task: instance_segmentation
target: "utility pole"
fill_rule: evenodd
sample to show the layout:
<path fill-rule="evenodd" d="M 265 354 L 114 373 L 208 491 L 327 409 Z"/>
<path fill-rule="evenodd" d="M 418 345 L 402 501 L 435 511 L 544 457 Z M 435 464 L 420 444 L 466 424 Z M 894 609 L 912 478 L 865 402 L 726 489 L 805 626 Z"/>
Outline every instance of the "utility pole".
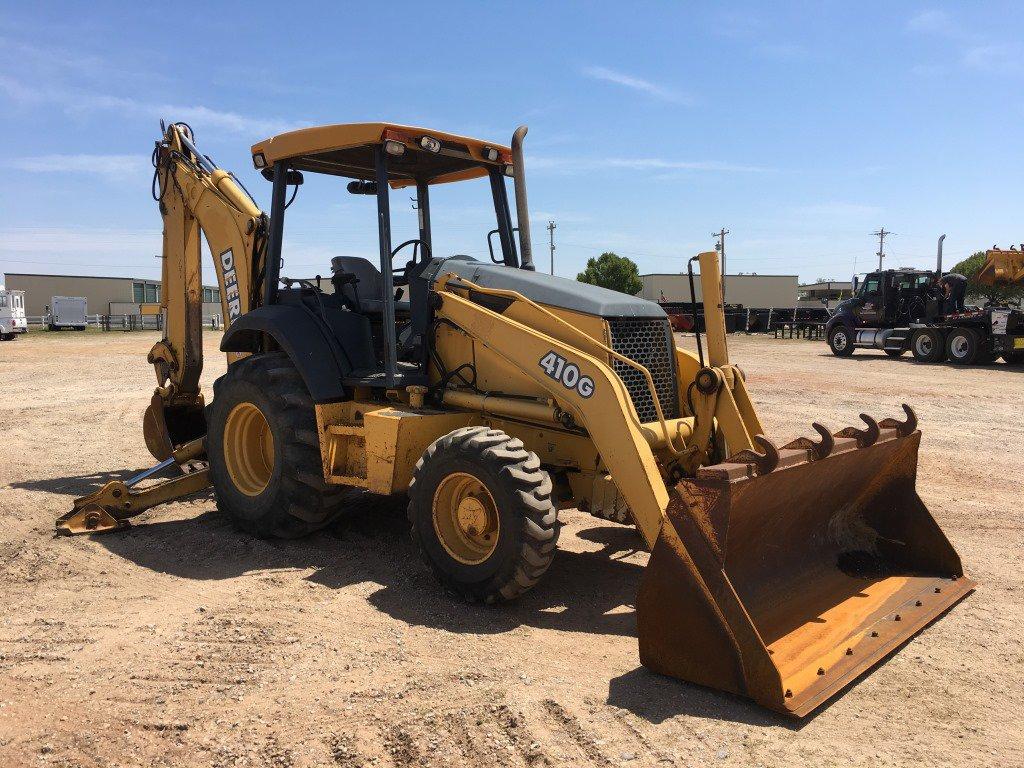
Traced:
<path fill-rule="evenodd" d="M 720 254 L 721 258 L 721 266 L 722 272 L 721 285 L 723 301 L 723 306 L 725 303 L 726 276 L 726 263 L 725 236 L 731 232 L 723 228 L 718 232 L 712 233 L 712 236 L 718 239 L 715 248 Z"/>
<path fill-rule="evenodd" d="M 881 272 L 884 256 L 884 240 L 886 236 L 893 234 L 894 233 L 886 231 L 883 226 L 880 230 L 871 234 L 879 238 L 879 249 L 876 255 L 879 257 L 879 264 L 878 268 Z"/>
<path fill-rule="evenodd" d="M 554 231 L 557 226 L 553 220 L 549 220 L 547 227 L 549 232 L 550 242 L 549 249 L 550 247 L 550 274 L 554 276 L 554 252 L 556 247 L 554 241 Z"/>

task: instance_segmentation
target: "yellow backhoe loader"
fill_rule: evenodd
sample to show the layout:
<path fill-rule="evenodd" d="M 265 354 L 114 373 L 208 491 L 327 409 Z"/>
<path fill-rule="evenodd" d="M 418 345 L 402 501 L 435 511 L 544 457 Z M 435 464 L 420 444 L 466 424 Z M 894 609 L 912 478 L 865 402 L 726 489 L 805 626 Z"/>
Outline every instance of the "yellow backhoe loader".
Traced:
<path fill-rule="evenodd" d="M 516 130 L 510 147 L 422 128 L 383 123 L 332 125 L 284 133 L 252 146 L 253 163 L 272 183 L 270 216 L 263 214 L 238 181 L 197 150 L 189 127 L 168 125 L 155 150 L 154 192 L 164 219 L 164 337 L 149 354 L 159 383 L 144 421 L 145 442 L 161 464 L 129 483 L 113 482 L 81 500 L 57 524 L 67 534 L 116 530 L 141 511 L 213 484 L 219 508 L 256 536 L 299 536 L 332 521 L 352 487 L 378 494 L 408 494 L 411 532 L 421 557 L 445 587 L 468 600 L 490 603 L 513 599 L 536 584 L 555 557 L 559 509 L 575 508 L 635 525 L 651 553 L 636 602 L 641 662 L 657 672 L 746 696 L 778 711 L 805 716 L 973 590 L 956 553 L 914 490 L 920 434 L 913 412 L 835 432 L 815 423 L 816 439 L 801 437 L 781 446 L 765 437 L 741 370 L 728 360 L 718 256 L 710 251 L 690 259 L 699 263 L 707 330 L 696 355 L 675 345 L 667 316 L 656 303 L 536 272 L 533 267 L 523 154 L 524 126 Z M 375 201 L 380 264 L 352 256 L 332 258 L 330 286 L 280 276 L 286 209 L 308 172 L 344 177 L 350 193 Z M 433 253 L 430 190 L 437 184 L 486 179 L 496 220 L 490 261 Z M 227 326 L 221 346 L 230 361 L 207 406 L 197 384 L 200 371 L 200 231 L 214 257 Z M 418 237 L 392 244 L 390 192 L 414 188 Z M 177 478 L 147 487 L 136 484 L 157 471 L 178 468 Z M 517 212 L 513 222 L 506 182 L 510 177 Z"/>

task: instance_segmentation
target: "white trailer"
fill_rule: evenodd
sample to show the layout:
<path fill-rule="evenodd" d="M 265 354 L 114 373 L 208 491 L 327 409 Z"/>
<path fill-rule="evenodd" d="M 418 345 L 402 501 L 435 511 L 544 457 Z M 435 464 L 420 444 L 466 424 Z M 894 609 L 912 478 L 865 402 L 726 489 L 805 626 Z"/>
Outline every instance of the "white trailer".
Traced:
<path fill-rule="evenodd" d="M 88 323 L 87 318 L 87 299 L 83 297 L 52 296 L 47 317 L 47 326 L 49 330 L 73 329 L 81 331 L 86 329 Z"/>
<path fill-rule="evenodd" d="M 7 290 L 0 284 L 0 341 L 7 341 L 15 339 L 17 335 L 27 333 L 27 321 L 25 313 L 25 304 L 24 291 L 16 290 Z"/>

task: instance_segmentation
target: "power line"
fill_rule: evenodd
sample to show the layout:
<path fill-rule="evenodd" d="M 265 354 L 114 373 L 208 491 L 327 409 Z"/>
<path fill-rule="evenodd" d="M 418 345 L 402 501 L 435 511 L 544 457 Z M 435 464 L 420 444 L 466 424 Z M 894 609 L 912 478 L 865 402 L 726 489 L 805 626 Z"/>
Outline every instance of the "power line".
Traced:
<path fill-rule="evenodd" d="M 718 233 L 712 233 L 712 237 L 717 238 L 716 250 L 720 253 L 721 259 L 721 288 L 723 304 L 725 303 L 726 277 L 726 264 L 725 237 L 730 231 L 723 228 Z"/>
<path fill-rule="evenodd" d="M 554 220 L 549 220 L 547 227 L 549 232 L 550 242 L 549 246 L 550 248 L 550 274 L 554 276 L 554 254 L 556 247 L 554 241 L 554 231 L 557 226 Z"/>
<path fill-rule="evenodd" d="M 879 249 L 876 255 L 879 257 L 879 263 L 878 268 L 881 272 L 884 256 L 885 258 L 884 249 L 884 241 L 885 237 L 894 233 L 886 231 L 883 226 L 880 230 L 870 234 L 879 237 Z"/>

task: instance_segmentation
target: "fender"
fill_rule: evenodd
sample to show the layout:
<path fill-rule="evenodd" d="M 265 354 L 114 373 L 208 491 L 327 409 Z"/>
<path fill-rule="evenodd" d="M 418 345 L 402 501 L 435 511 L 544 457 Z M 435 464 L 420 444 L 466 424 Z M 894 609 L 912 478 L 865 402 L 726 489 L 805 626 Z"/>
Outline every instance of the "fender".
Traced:
<path fill-rule="evenodd" d="M 366 352 L 361 343 L 344 344 L 321 323 L 299 307 L 276 304 L 256 308 L 234 321 L 224 335 L 220 347 L 223 352 L 257 352 L 262 350 L 264 335 L 271 337 L 293 362 L 299 371 L 314 402 L 326 402 L 347 399 L 342 379 L 358 366 Z M 349 319 L 332 316 L 332 325 L 350 325 L 354 323 L 360 327 L 334 329 L 342 339 L 351 336 L 357 342 L 370 339 L 370 331 L 367 318 L 351 313 L 335 313 L 331 315 L 350 315 Z M 353 359 L 353 346 L 361 353 Z"/>
<path fill-rule="evenodd" d="M 845 325 L 851 332 L 855 332 L 857 324 L 857 319 L 853 314 L 846 311 L 840 311 L 830 317 L 825 326 L 825 336 L 828 337 L 834 327 L 839 324 Z"/>

